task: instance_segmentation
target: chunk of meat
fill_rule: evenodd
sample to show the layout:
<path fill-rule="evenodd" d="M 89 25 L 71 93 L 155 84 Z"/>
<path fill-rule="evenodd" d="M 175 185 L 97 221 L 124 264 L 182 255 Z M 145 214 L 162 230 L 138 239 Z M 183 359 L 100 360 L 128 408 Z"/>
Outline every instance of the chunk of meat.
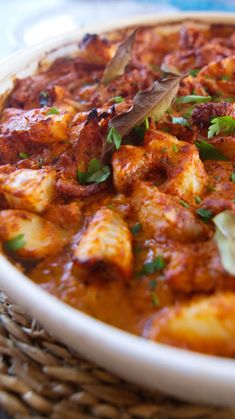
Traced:
<path fill-rule="evenodd" d="M 231 278 L 225 271 L 222 265 L 219 252 L 215 242 L 211 239 L 204 242 L 191 243 L 186 245 L 180 244 L 176 242 L 169 243 L 167 247 L 167 251 L 163 252 L 168 261 L 164 271 L 164 276 L 170 287 L 176 291 L 184 293 L 201 292 L 207 292 L 222 288 L 227 289 L 227 287 L 235 288 L 235 279 Z"/>
<path fill-rule="evenodd" d="M 163 309 L 150 320 L 146 323 L 145 336 L 153 340 L 163 343 L 209 354 L 231 357 L 235 357 L 235 294 L 231 292 L 219 293 L 209 297 L 204 297 L 196 299 L 191 302 Z"/>
<path fill-rule="evenodd" d="M 23 209 L 34 212 L 39 213 L 43 212 L 52 201 L 54 199 L 56 186 L 56 174 L 53 170 L 47 169 L 36 170 L 26 169 L 20 169 L 8 174 L 0 173 L 0 190 L 4 195 L 10 207 L 15 208 Z"/>
<path fill-rule="evenodd" d="M 38 260 L 58 253 L 68 241 L 67 233 L 55 225 L 39 216 L 23 210 L 4 210 L 0 212 L 0 240 L 5 244 L 17 240 L 18 236 L 22 237 L 22 245 L 14 251 L 14 254 L 25 260 Z"/>
<path fill-rule="evenodd" d="M 202 194 L 207 180 L 207 175 L 204 168 L 195 145 L 180 141 L 175 137 L 161 131 L 147 130 L 144 141 L 144 147 L 124 146 L 114 153 L 112 162 L 113 170 L 114 183 L 117 190 L 123 193 L 129 193 L 139 179 L 146 179 L 151 172 L 165 170 L 167 179 L 161 186 L 161 190 L 172 195 L 177 195 L 187 200 L 193 199 L 193 196 Z"/>
<path fill-rule="evenodd" d="M 65 141 L 69 135 L 69 126 L 72 116 L 72 114 L 62 110 L 55 113 L 48 106 L 40 109 L 35 109 L 27 111 L 11 108 L 5 109 L 3 112 L 0 125 L 0 136 L 1 136 L 7 139 L 18 140 L 23 139 L 35 143 L 44 143 L 48 144 L 57 141 Z"/>
<path fill-rule="evenodd" d="M 194 214 L 188 209 L 183 207 L 179 202 L 177 198 L 166 194 L 159 191 L 157 187 L 144 182 L 139 182 L 136 186 L 131 197 L 133 211 L 135 211 L 140 222 L 147 236 L 154 238 L 158 241 L 164 241 L 168 239 L 177 240 L 181 242 L 188 242 L 188 241 L 205 239 L 208 235 L 208 229 L 206 225 L 200 222 Z"/>
<path fill-rule="evenodd" d="M 197 82 L 202 86 L 212 95 L 220 95 L 224 97 L 235 97 L 235 75 L 234 71 L 235 61 L 235 55 L 231 56 L 231 53 L 227 58 L 221 57 L 221 59 L 213 62 L 208 61 L 208 65 L 203 68 L 197 75 Z"/>
<path fill-rule="evenodd" d="M 73 202 L 69 204 L 59 205 L 57 204 L 51 205 L 45 214 L 45 218 L 53 223 L 57 224 L 66 229 L 73 229 L 71 230 L 77 229 L 80 225 L 83 217 L 82 216 L 82 211 L 81 207 L 82 207 L 81 203 L 77 202 Z"/>
<path fill-rule="evenodd" d="M 132 241 L 131 234 L 128 227 L 119 214 L 107 208 L 103 208 L 97 212 L 91 222 L 90 222 L 86 231 L 82 236 L 80 241 L 74 248 L 73 254 L 76 261 L 80 264 L 92 268 L 101 264 L 108 265 L 108 268 L 112 271 L 116 271 L 126 279 L 130 278 L 132 274 L 133 266 Z"/>
<path fill-rule="evenodd" d="M 194 109 L 191 116 L 192 123 L 196 124 L 199 128 L 207 128 L 210 124 L 211 120 L 216 117 L 225 116 L 235 116 L 235 107 L 232 103 L 226 102 L 221 102 L 217 103 L 211 102 L 207 102 L 209 103 L 205 103 L 197 105 Z"/>

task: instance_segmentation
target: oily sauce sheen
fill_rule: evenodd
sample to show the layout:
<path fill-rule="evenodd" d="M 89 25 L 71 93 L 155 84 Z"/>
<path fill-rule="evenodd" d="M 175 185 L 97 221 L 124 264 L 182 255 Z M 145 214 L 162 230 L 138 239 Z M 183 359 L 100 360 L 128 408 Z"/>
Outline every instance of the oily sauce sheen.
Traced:
<path fill-rule="evenodd" d="M 138 28 L 130 61 L 123 72 L 107 84 L 101 82 L 105 68 L 119 46 L 136 28 L 125 29 L 102 35 L 86 35 L 79 45 L 74 57 L 59 58 L 46 69 L 24 79 L 17 79 L 0 115 L 0 239 L 4 254 L 41 287 L 70 305 L 96 318 L 130 332 L 161 342 L 197 351 L 228 357 L 235 357 L 235 277 L 224 268 L 216 241 L 213 217 L 224 211 L 235 211 L 235 130 L 218 129 L 212 136 L 208 135 L 213 118 L 230 117 L 229 124 L 235 117 L 235 27 L 185 21 L 181 23 Z M 135 95 L 167 77 L 170 73 L 183 74 L 177 96 L 158 122 L 152 117 L 147 118 L 121 139 L 116 131 L 110 133 L 110 120 L 130 109 Z M 206 141 L 206 150 L 200 150 L 201 141 Z M 208 143 L 217 151 L 208 151 Z"/>

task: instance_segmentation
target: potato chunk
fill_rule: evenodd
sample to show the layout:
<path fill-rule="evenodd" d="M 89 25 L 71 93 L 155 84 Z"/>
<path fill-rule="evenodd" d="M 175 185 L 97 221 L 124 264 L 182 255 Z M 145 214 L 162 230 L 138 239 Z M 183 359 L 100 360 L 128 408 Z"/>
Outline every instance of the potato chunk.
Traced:
<path fill-rule="evenodd" d="M 195 145 L 179 140 L 175 137 L 164 132 L 152 130 L 147 130 L 143 147 L 138 147 L 127 145 L 122 147 L 114 153 L 112 161 L 114 183 L 118 191 L 124 193 L 129 193 L 138 179 L 145 180 L 150 176 L 153 177 L 154 172 L 159 172 L 164 171 L 166 175 L 166 180 L 161 184 L 162 191 L 172 195 L 177 195 L 187 200 L 193 200 L 194 195 L 202 195 L 207 180 L 207 175 L 202 162 L 199 157 L 198 151 Z"/>
<path fill-rule="evenodd" d="M 21 235 L 22 239 L 22 246 L 17 249 L 9 249 L 14 251 L 15 254 L 20 257 L 27 260 L 37 260 L 58 253 L 66 243 L 68 238 L 65 232 L 48 221 L 43 219 L 39 216 L 23 210 L 5 210 L 0 212 L 0 240 L 9 248 L 9 241 L 12 241 Z"/>
<path fill-rule="evenodd" d="M 55 193 L 56 175 L 54 171 L 43 169 L 39 170 L 21 169 L 9 174 L 0 174 L 0 190 L 4 195 L 9 205 L 13 208 L 17 208 L 39 213 L 45 210 L 52 201 Z"/>
<path fill-rule="evenodd" d="M 5 109 L 2 115 L 0 127 L 0 133 L 2 137 L 9 139 L 22 139 L 37 143 L 52 143 L 56 141 L 63 141 L 67 139 L 69 134 L 69 124 L 72 117 L 72 114 L 56 108 L 51 108 L 46 107 L 39 109 L 35 109 L 27 111 L 11 108 Z"/>
<path fill-rule="evenodd" d="M 97 212 L 88 226 L 87 230 L 83 235 L 80 241 L 74 250 L 74 258 L 81 264 L 86 265 L 91 268 L 100 263 L 103 263 L 116 270 L 125 278 L 129 278 L 132 275 L 133 259 L 131 244 L 131 234 L 126 224 L 118 213 L 106 208 L 103 208 Z"/>
<path fill-rule="evenodd" d="M 219 293 L 209 297 L 205 297 L 195 300 L 188 304 L 177 305 L 163 310 L 154 316 L 150 325 L 146 330 L 145 336 L 156 341 L 201 352 L 223 356 L 235 357 L 235 294 L 230 292 L 226 293 Z"/>

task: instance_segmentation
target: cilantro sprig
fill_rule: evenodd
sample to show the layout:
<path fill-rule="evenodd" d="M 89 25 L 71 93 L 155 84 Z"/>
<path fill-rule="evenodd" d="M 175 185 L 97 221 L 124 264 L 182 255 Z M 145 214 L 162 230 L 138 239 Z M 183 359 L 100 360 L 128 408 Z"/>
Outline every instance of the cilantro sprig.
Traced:
<path fill-rule="evenodd" d="M 196 141 L 195 144 L 199 151 L 200 157 L 201 159 L 206 160 L 219 160 L 226 161 L 228 160 L 226 156 L 225 156 L 218 150 L 217 150 L 215 146 L 211 144 L 204 140 L 200 140 L 202 141 Z"/>
<path fill-rule="evenodd" d="M 152 262 L 148 262 L 144 264 L 142 270 L 141 274 L 144 275 L 150 275 L 156 272 L 159 272 L 163 270 L 165 266 L 165 262 L 162 256 L 160 255 L 159 254 Z"/>
<path fill-rule="evenodd" d="M 78 169 L 77 171 L 77 175 L 79 183 L 82 185 L 88 184 L 99 183 L 103 182 L 108 178 L 110 174 L 110 170 L 109 166 L 105 165 L 102 165 L 101 162 L 94 158 L 89 163 L 87 172 L 83 172 Z"/>
<path fill-rule="evenodd" d="M 46 115 L 51 115 L 55 114 L 56 115 L 60 113 L 59 109 L 55 107 L 53 107 L 49 109 L 46 113 Z"/>
<path fill-rule="evenodd" d="M 204 103 L 208 102 L 212 100 L 212 97 L 210 96 L 191 95 L 190 95 L 186 95 L 188 96 L 180 96 L 176 98 L 176 103 L 186 104 L 187 103 Z"/>
<path fill-rule="evenodd" d="M 231 134 L 235 132 L 235 119 L 231 116 L 220 116 L 222 117 L 217 117 L 212 119 L 211 124 L 208 130 L 208 138 L 210 139 L 215 135 L 217 135 L 221 133 Z"/>
<path fill-rule="evenodd" d="M 196 211 L 197 215 L 198 215 L 205 221 L 209 221 L 213 216 L 213 215 L 212 211 L 206 208 L 198 208 Z"/>
<path fill-rule="evenodd" d="M 121 145 L 122 139 L 121 135 L 118 132 L 114 127 L 111 127 L 109 130 L 107 137 L 107 142 L 110 143 L 114 143 L 116 149 L 119 149 Z"/>
<path fill-rule="evenodd" d="M 26 242 L 25 239 L 24 234 L 20 234 L 5 242 L 4 245 L 5 249 L 10 252 L 14 252 L 20 249 L 25 246 Z"/>

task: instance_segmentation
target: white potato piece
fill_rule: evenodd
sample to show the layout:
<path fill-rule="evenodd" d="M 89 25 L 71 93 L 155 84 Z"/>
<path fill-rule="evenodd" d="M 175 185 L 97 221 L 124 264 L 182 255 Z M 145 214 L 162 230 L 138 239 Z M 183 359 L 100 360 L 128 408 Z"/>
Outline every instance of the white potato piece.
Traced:
<path fill-rule="evenodd" d="M 161 342 L 201 352 L 231 357 L 235 357 L 235 293 L 229 292 L 222 292 L 212 296 L 202 297 L 188 303 L 167 308 L 155 315 L 150 326 L 147 326 L 146 337 Z"/>
<path fill-rule="evenodd" d="M 91 268 L 98 264 L 103 263 L 112 269 L 112 268 L 122 274 L 123 277 L 127 279 L 131 276 L 133 267 L 132 238 L 129 228 L 119 214 L 112 210 L 107 208 L 101 208 L 95 215 L 81 239 L 74 249 L 74 258 L 81 264 L 86 265 Z"/>
<path fill-rule="evenodd" d="M 29 260 L 37 260 L 58 253 L 67 242 L 69 240 L 66 232 L 53 224 L 37 215 L 31 213 L 23 210 L 4 210 L 0 212 L 0 240 L 9 248 L 9 241 L 13 241 L 22 236 L 22 245 L 14 251 L 15 254 L 24 259 Z"/>
<path fill-rule="evenodd" d="M 9 174 L 0 174 L 0 190 L 4 195 L 10 207 L 28 210 L 33 212 L 40 213 L 44 211 L 52 201 L 54 197 L 56 185 L 56 174 L 54 171 L 45 169 L 36 170 L 26 169 L 21 169 Z"/>

